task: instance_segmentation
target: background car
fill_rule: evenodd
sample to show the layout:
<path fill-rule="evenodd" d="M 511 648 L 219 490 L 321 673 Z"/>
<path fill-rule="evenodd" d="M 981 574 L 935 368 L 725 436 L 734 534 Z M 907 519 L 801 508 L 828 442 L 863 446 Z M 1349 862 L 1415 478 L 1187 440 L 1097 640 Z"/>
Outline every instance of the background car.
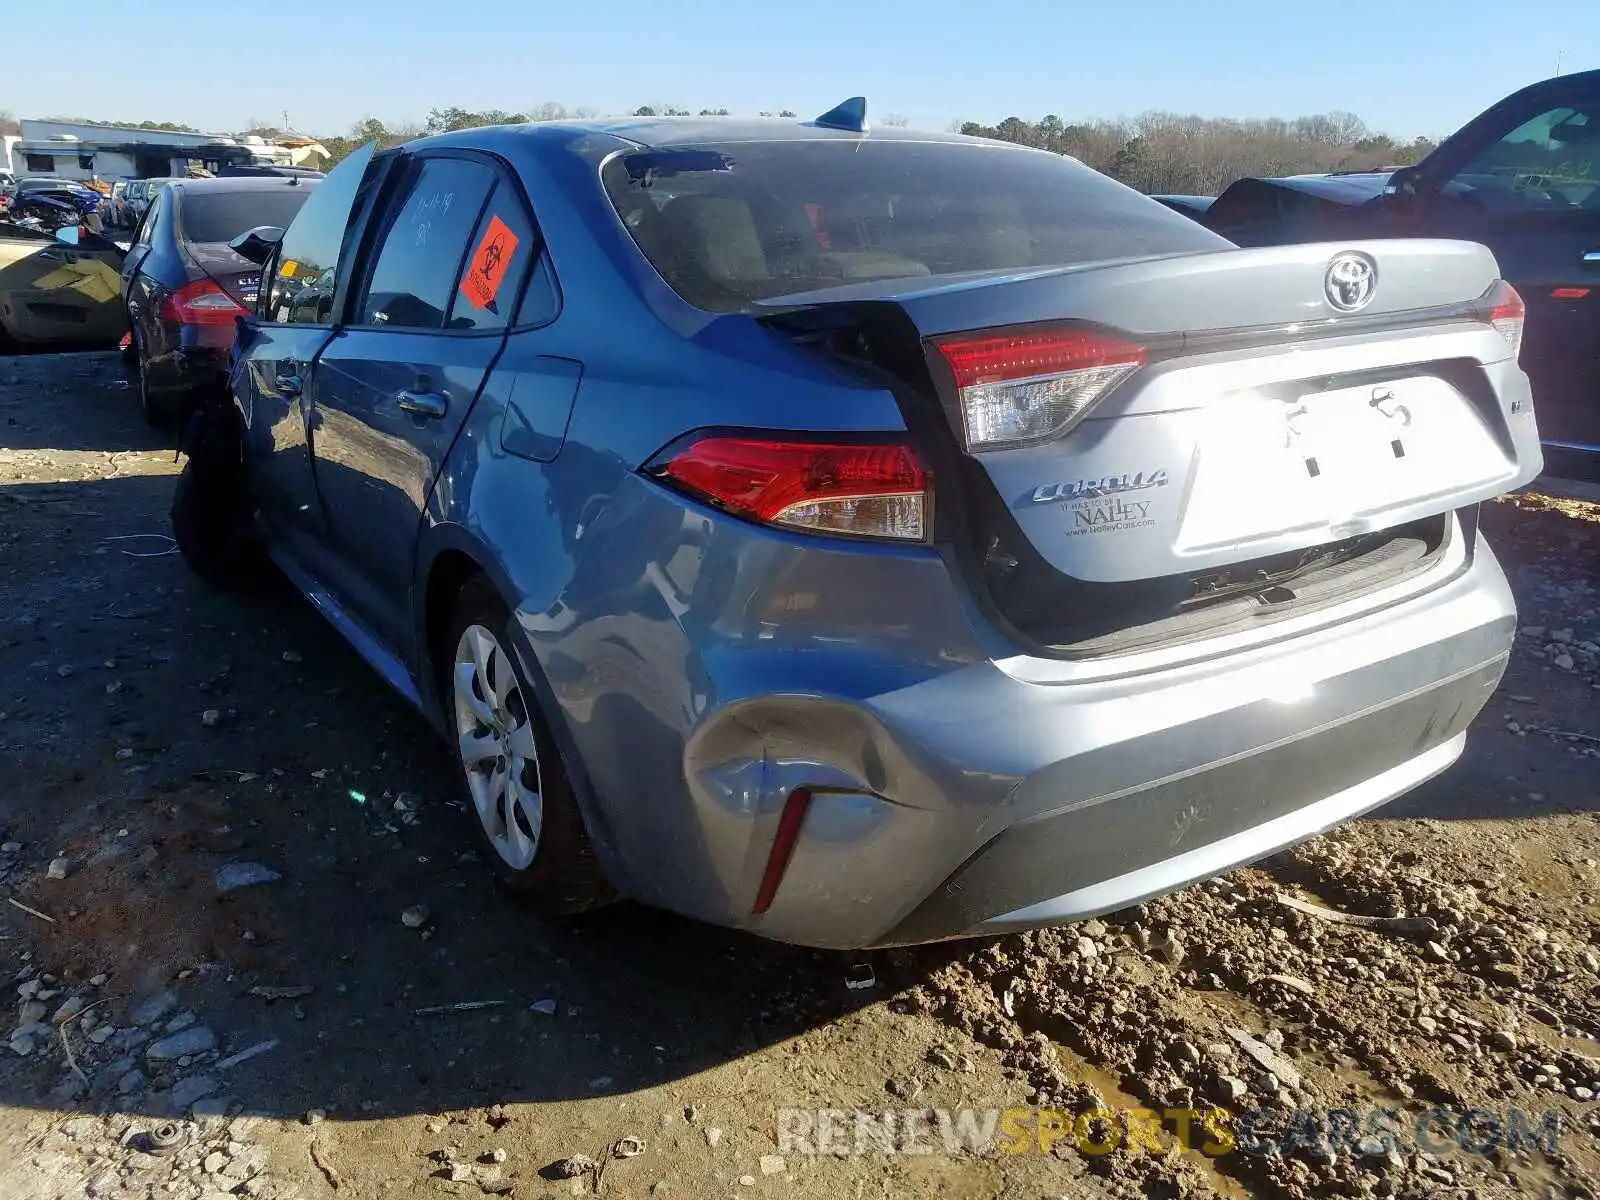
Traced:
<path fill-rule="evenodd" d="M 1186 216 L 1199 220 L 1214 202 L 1214 197 L 1189 195 L 1153 194 L 1150 198 Z"/>
<path fill-rule="evenodd" d="M 1505 668 L 1516 617 L 1507 582 L 1474 524 L 1476 504 L 1538 473 L 1537 432 L 1516 358 L 1522 306 L 1481 246 L 1415 241 L 1245 250 L 1064 156 L 962 136 L 865 129 L 863 100 L 811 121 L 666 120 L 475 129 L 353 155 L 330 172 L 277 243 L 260 242 L 266 284 L 232 351 L 231 392 L 200 409 L 171 511 L 179 551 L 210 579 L 247 580 L 258 544 L 371 665 L 445 734 L 486 859 L 503 883 L 549 912 L 579 911 L 618 891 L 692 916 L 818 947 L 897 944 L 1062 922 L 1122 907 L 1288 845 L 1409 789 L 1451 764 Z"/>
<path fill-rule="evenodd" d="M 50 344 L 88 347 L 114 344 L 126 328 L 119 278 L 121 252 L 105 237 L 83 236 L 72 226 L 65 241 L 52 231 L 23 229 L 9 224 L 0 233 L 0 341 L 31 348 Z"/>
<path fill-rule="evenodd" d="M 1385 174 L 1278 180 L 1244 180 L 1225 190 L 1205 216 L 1207 226 L 1244 245 L 1262 245 L 1344 238 L 1436 237 L 1468 240 L 1488 246 L 1528 307 L 1522 362 L 1530 376 L 1549 467 L 1557 474 L 1600 480 L 1600 70 L 1547 79 L 1506 97 L 1462 127 L 1416 165 Z"/>
<path fill-rule="evenodd" d="M 237 317 L 255 304 L 260 268 L 239 256 L 228 243 L 255 226 L 286 226 L 317 185 L 314 179 L 262 177 L 233 179 L 175 180 L 163 184 L 140 223 L 122 268 L 122 285 L 131 337 L 130 354 L 138 374 L 141 408 L 148 422 L 160 425 L 179 419 L 196 391 L 220 378 Z"/>
<path fill-rule="evenodd" d="M 165 184 L 185 177 L 154 177 L 130 181 L 126 195 L 131 214 L 135 222 L 141 219 L 149 207 L 154 197 Z"/>

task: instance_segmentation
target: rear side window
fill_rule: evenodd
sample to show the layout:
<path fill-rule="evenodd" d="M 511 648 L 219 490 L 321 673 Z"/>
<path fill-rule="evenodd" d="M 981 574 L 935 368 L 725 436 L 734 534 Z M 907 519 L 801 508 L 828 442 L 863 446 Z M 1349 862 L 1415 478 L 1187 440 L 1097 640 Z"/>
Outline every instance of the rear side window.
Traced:
<path fill-rule="evenodd" d="M 180 229 L 184 240 L 194 243 L 226 243 L 251 229 L 261 226 L 288 227 L 313 191 L 313 185 L 309 183 L 296 186 L 286 186 L 263 190 L 184 192 L 180 213 Z"/>
<path fill-rule="evenodd" d="M 804 141 L 732 143 L 629 153 L 612 158 L 601 171 L 604 187 L 640 249 L 672 287 L 691 304 L 710 311 L 737 311 L 764 299 L 846 285 L 1226 248 L 1229 244 L 1195 223 L 1079 164 L 1051 154 L 967 143 L 817 139 Z"/>
<path fill-rule="evenodd" d="M 532 263 L 542 264 L 539 240 L 520 199 L 504 181 L 498 183 L 472 234 L 469 253 L 454 291 L 447 327 L 452 330 L 497 330 L 511 323 L 512 310 Z M 548 292 L 542 297 L 531 293 L 524 298 L 517 316 L 519 324 L 542 323 L 554 305 Z M 541 269 L 533 284 L 533 292 L 549 287 L 548 274 Z"/>
<path fill-rule="evenodd" d="M 158 194 L 147 209 L 137 236 L 137 244 L 144 246 L 154 245 L 156 228 L 164 206 L 163 194 Z"/>
<path fill-rule="evenodd" d="M 500 235 L 493 244 L 473 240 L 495 179 L 493 171 L 480 163 L 454 158 L 425 158 L 413 164 L 392 205 L 364 292 L 356 307 L 355 324 L 391 328 L 444 329 L 470 244 L 486 256 L 498 246 L 501 265 L 510 239 Z"/>
<path fill-rule="evenodd" d="M 272 278 L 265 292 L 264 316 L 273 322 L 323 325 L 331 323 L 340 254 L 356 198 L 372 160 L 375 144 L 369 144 L 346 157 L 311 191 L 288 226 L 273 263 Z"/>

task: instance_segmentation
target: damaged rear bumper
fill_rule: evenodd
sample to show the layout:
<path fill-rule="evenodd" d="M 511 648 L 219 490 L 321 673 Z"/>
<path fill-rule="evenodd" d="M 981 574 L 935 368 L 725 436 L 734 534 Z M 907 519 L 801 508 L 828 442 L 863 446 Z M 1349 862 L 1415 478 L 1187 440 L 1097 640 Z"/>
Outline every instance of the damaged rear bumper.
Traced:
<path fill-rule="evenodd" d="M 1304 635 L 1177 667 L 1088 677 L 1080 667 L 1026 658 L 974 664 L 894 692 L 856 701 L 817 695 L 758 698 L 708 713 L 686 749 L 687 776 L 728 911 L 705 916 L 787 942 L 842 948 L 916 943 L 1059 923 L 1112 911 L 1279 850 L 1399 795 L 1447 767 L 1461 753 L 1466 730 L 1503 675 L 1516 622 L 1513 598 L 1493 554 L 1480 539 L 1470 559 L 1439 566 L 1439 581 L 1399 602 Z M 785 802 L 796 788 L 812 793 L 769 908 L 752 912 Z"/>

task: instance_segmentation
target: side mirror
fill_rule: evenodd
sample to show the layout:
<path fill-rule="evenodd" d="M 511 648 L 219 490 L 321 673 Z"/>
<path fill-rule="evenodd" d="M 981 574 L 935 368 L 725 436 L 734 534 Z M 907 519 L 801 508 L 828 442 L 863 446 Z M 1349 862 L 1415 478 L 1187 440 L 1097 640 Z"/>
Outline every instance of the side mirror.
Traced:
<path fill-rule="evenodd" d="M 252 229 L 232 240 L 229 245 L 237 254 L 258 266 L 263 265 L 276 249 L 284 234 L 284 228 L 270 226 L 261 226 Z"/>
<path fill-rule="evenodd" d="M 59 228 L 53 233 L 56 241 L 72 246 L 79 246 L 81 237 L 81 231 L 79 225 L 67 225 Z"/>
<path fill-rule="evenodd" d="M 1563 145 L 1584 147 L 1593 146 L 1600 142 L 1600 123 L 1593 120 L 1580 120 L 1570 117 L 1551 128 L 1549 132 L 1550 139 Z"/>
<path fill-rule="evenodd" d="M 1422 180 L 1421 172 L 1414 166 L 1400 168 L 1393 173 L 1384 188 L 1383 195 L 1410 199 L 1416 196 Z"/>

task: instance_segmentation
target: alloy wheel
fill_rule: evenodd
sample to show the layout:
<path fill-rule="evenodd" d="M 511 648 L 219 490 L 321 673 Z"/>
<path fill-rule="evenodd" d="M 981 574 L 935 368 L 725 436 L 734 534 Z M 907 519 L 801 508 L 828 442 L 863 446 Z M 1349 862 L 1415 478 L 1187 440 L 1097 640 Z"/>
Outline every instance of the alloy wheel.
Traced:
<path fill-rule="evenodd" d="M 543 815 L 543 804 L 537 741 L 527 700 L 508 653 L 494 633 L 481 625 L 471 624 L 462 633 L 455 651 L 453 685 L 458 748 L 477 816 L 489 840 L 506 865 L 517 871 L 530 867 L 538 851 Z"/>

